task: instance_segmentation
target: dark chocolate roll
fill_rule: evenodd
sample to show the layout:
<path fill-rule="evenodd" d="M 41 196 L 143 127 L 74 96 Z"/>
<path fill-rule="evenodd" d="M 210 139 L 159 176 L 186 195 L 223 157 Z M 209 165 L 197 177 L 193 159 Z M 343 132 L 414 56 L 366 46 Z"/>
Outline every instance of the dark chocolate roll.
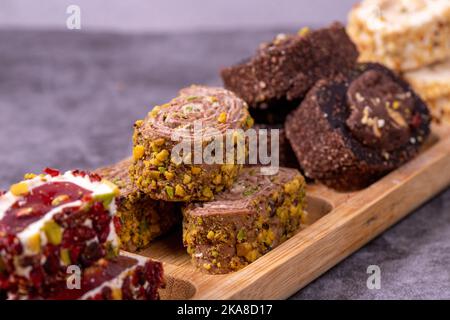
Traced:
<path fill-rule="evenodd" d="M 365 187 L 389 172 L 397 168 L 415 156 L 430 132 L 430 115 L 426 105 L 411 88 L 408 84 L 381 64 L 359 64 L 354 70 L 344 75 L 331 79 L 319 81 L 310 91 L 298 109 L 288 116 L 285 126 L 287 136 L 306 175 L 338 190 L 353 190 Z"/>
<path fill-rule="evenodd" d="M 345 29 L 340 23 L 334 23 L 329 27 L 314 31 L 304 28 L 294 35 L 279 34 L 272 42 L 262 44 L 253 57 L 239 64 L 223 69 L 221 73 L 225 87 L 240 96 L 249 104 L 251 113 L 257 123 L 282 123 L 288 113 L 297 107 L 300 101 L 311 87 L 320 79 L 331 76 L 346 69 L 353 67 L 356 62 L 358 55 L 357 49 L 346 33 Z"/>

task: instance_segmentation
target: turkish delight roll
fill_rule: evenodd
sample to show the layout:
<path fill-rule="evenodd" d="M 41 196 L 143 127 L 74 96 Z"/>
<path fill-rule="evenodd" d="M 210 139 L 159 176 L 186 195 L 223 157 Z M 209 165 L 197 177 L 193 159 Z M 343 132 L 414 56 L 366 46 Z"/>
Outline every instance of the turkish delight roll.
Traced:
<path fill-rule="evenodd" d="M 133 162 L 130 169 L 131 179 L 140 190 L 156 200 L 173 201 L 205 201 L 213 199 L 215 194 L 231 186 L 245 161 L 246 145 L 239 142 L 245 139 L 242 131 L 252 126 L 253 121 L 248 112 L 247 104 L 233 93 L 224 89 L 200 86 L 192 86 L 181 91 L 179 96 L 165 105 L 155 107 L 144 120 L 136 121 L 134 136 Z"/>
<path fill-rule="evenodd" d="M 213 202 L 187 204 L 183 210 L 184 217 L 183 228 L 183 242 L 192 258 L 193 263 L 204 272 L 215 274 L 223 274 L 238 270 L 251 263 L 295 234 L 299 229 L 306 216 L 305 211 L 305 180 L 296 169 L 280 168 L 278 173 L 270 176 L 262 174 L 261 168 L 255 167 L 245 167 L 232 189 L 220 193 Z"/>
<path fill-rule="evenodd" d="M 352 39 L 357 45 L 361 55 L 361 62 L 379 62 L 394 70 L 405 71 L 417 69 L 450 57 L 450 1 L 446 0 L 364 0 L 353 8 L 349 15 L 349 22 L 347 30 Z"/>
<path fill-rule="evenodd" d="M 115 217 L 115 198 L 118 193 L 117 187 L 97 175 L 75 170 L 61 174 L 55 169 L 46 169 L 44 175 L 26 175 L 27 180 L 12 185 L 9 191 L 0 197 L 0 288 L 8 292 L 20 295 L 45 297 L 50 294 L 57 283 L 65 280 L 67 267 L 72 264 L 85 269 L 101 258 L 117 256 L 119 249 L 119 240 L 115 229 L 119 227 L 119 222 Z"/>
<path fill-rule="evenodd" d="M 438 121 L 450 121 L 450 59 L 443 62 L 434 64 L 414 71 L 406 72 L 404 76 L 416 91 L 427 103 L 434 117 Z"/>
<path fill-rule="evenodd" d="M 164 277 L 162 263 L 138 256 L 129 257 L 122 255 L 110 260 L 102 259 L 90 267 L 84 270 L 78 284 L 76 279 L 69 279 L 66 284 L 54 292 L 51 296 L 47 297 L 48 300 L 159 300 L 159 289 L 164 288 Z"/>
<path fill-rule="evenodd" d="M 257 123 L 283 123 L 287 114 L 296 107 L 307 92 L 319 79 L 331 76 L 353 66 L 358 58 L 358 51 L 346 33 L 345 29 L 340 23 L 334 23 L 329 27 L 316 30 L 302 29 L 296 34 L 280 34 L 273 41 L 261 44 L 255 55 L 241 63 L 223 69 L 221 74 L 225 87 L 234 92 L 249 104 L 251 113 Z"/>
<path fill-rule="evenodd" d="M 416 156 L 430 133 L 430 116 L 427 106 L 410 87 L 409 85 L 394 73 L 381 64 L 359 64 L 352 72 L 342 77 L 321 80 L 312 88 L 298 109 L 290 114 L 285 124 L 287 137 L 307 177 L 318 180 L 328 186 L 343 191 L 356 190 L 366 187 L 391 171 L 399 167 Z"/>
<path fill-rule="evenodd" d="M 97 170 L 96 173 L 117 185 L 120 191 L 120 195 L 116 199 L 117 211 L 117 215 L 121 222 L 121 226 L 119 235 L 123 249 L 133 252 L 147 247 L 153 239 L 168 232 L 176 224 L 181 221 L 181 214 L 179 206 L 176 203 L 159 201 L 153 199 L 135 187 L 131 181 L 129 175 L 129 168 L 132 162 L 131 157 L 114 165 Z"/>
<path fill-rule="evenodd" d="M 434 118 L 437 123 L 443 122 L 448 123 L 450 123 L 450 93 L 449 95 L 427 101 L 428 105 L 432 111 Z"/>

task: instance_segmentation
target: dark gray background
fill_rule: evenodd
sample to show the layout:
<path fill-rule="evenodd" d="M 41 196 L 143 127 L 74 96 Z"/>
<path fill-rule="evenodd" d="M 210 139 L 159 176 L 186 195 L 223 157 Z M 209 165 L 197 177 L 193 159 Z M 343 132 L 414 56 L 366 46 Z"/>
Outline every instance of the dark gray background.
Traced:
<path fill-rule="evenodd" d="M 115 162 L 130 154 L 133 122 L 146 114 L 153 105 L 162 103 L 176 95 L 178 89 L 191 83 L 220 84 L 218 73 L 219 68 L 237 61 L 252 53 L 259 42 L 274 36 L 276 31 L 133 35 L 63 31 L 0 31 L 0 187 L 6 188 L 10 184 L 20 179 L 24 172 L 37 172 L 48 165 L 62 170 L 76 168 L 94 168 Z M 311 299 L 450 298 L 450 190 L 433 200 L 295 295 L 294 299 Z M 368 264 L 380 266 L 382 275 L 381 290 L 368 290 L 366 286 Z"/>

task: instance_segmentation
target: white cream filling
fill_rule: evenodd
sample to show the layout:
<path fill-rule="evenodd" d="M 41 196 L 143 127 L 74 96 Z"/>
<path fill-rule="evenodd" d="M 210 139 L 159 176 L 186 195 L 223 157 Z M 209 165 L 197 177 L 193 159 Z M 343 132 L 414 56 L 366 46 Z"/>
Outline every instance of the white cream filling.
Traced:
<path fill-rule="evenodd" d="M 120 245 L 119 237 L 118 237 L 114 224 L 114 220 L 111 220 L 110 227 L 110 231 L 108 236 L 107 241 L 111 242 L 111 244 L 115 247 L 119 247 Z M 116 216 L 117 207 L 116 206 L 116 202 L 114 201 L 113 200 L 109 206 L 110 215 L 113 217 Z"/>
<path fill-rule="evenodd" d="M 33 236 L 39 233 L 42 228 L 46 222 L 52 220 L 55 215 L 63 211 L 64 209 L 69 208 L 80 206 L 82 205 L 82 201 L 77 201 L 68 203 L 55 208 L 47 212 L 43 217 L 27 226 L 24 230 L 17 234 L 18 238 L 22 244 L 24 249 L 24 255 L 32 255 L 34 252 L 30 250 L 27 244 L 28 239 Z M 45 244 L 47 239 L 41 235 L 41 241 L 45 239 L 44 244 Z"/>

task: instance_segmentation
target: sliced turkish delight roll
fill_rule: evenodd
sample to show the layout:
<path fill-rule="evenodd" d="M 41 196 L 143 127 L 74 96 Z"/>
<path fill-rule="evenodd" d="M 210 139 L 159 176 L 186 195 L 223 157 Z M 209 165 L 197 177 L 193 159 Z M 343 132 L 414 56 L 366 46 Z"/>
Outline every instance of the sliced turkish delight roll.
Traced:
<path fill-rule="evenodd" d="M 427 103 L 434 117 L 438 122 L 442 120 L 448 122 L 450 119 L 450 59 L 449 59 L 441 63 L 434 64 L 424 68 L 413 71 L 407 72 L 403 75 L 416 91 Z"/>
<path fill-rule="evenodd" d="M 97 175 L 79 171 L 69 171 L 63 174 L 53 169 L 46 169 L 44 174 L 36 176 L 27 174 L 28 179 L 12 186 L 8 192 L 0 196 L 0 288 L 10 293 L 31 296 L 45 296 L 51 293 L 53 286 L 66 278 L 66 270 L 69 265 L 76 265 L 82 268 L 88 267 L 101 258 L 117 256 L 120 242 L 115 231 L 119 221 L 115 219 L 115 198 L 118 193 L 117 187 L 111 183 L 102 179 Z"/>
<path fill-rule="evenodd" d="M 57 290 L 50 296 L 46 298 L 49 300 L 159 300 L 159 294 L 158 290 L 164 287 L 163 267 L 161 263 L 150 259 L 137 256 L 130 257 L 124 256 L 120 256 L 111 260 L 101 259 L 95 264 L 84 271 L 79 282 L 75 279 L 69 279 L 66 284 Z"/>
<path fill-rule="evenodd" d="M 352 42 L 341 24 L 335 23 L 329 27 L 316 30 L 302 29 L 296 34 L 289 35 L 283 34 L 278 35 L 273 41 L 261 44 L 255 55 L 241 63 L 223 69 L 221 73 L 225 88 L 231 90 L 246 101 L 250 107 L 250 112 L 255 119 L 257 123 L 283 123 L 288 113 L 296 107 L 317 80 L 331 76 L 353 66 L 356 62 L 358 55 L 356 47 Z"/>
<path fill-rule="evenodd" d="M 280 168 L 278 174 L 270 176 L 262 174 L 261 168 L 255 167 L 245 167 L 232 189 L 219 193 L 214 201 L 205 203 L 191 203 L 184 208 L 183 241 L 196 266 L 207 273 L 222 274 L 238 270 L 251 263 L 295 234 L 299 229 L 306 216 L 304 209 L 305 205 L 305 180 L 296 169 Z"/>
<path fill-rule="evenodd" d="M 129 169 L 133 160 L 131 158 L 122 161 L 114 165 L 100 169 L 95 172 L 117 185 L 120 191 L 120 195 L 116 198 L 117 210 L 117 215 L 121 221 L 121 226 L 119 235 L 123 249 L 133 252 L 147 247 L 153 239 L 166 233 L 181 220 L 181 214 L 179 206 L 176 203 L 154 200 L 138 189 L 131 181 L 129 175 Z"/>
<path fill-rule="evenodd" d="M 450 95 L 450 59 L 443 62 L 431 65 L 421 69 L 404 73 L 405 78 L 412 86 L 420 96 L 426 100 L 436 99 Z"/>
<path fill-rule="evenodd" d="M 415 157 L 430 133 L 430 115 L 427 106 L 410 87 L 407 83 L 390 70 L 379 64 L 359 64 L 353 71 L 343 77 L 321 80 L 312 88 L 297 110 L 290 114 L 285 124 L 287 137 L 307 177 L 318 180 L 328 186 L 343 191 L 355 190 L 363 188 Z"/>
<path fill-rule="evenodd" d="M 428 105 L 432 111 L 434 118 L 437 123 L 443 122 L 446 123 L 450 123 L 450 93 L 449 95 L 441 97 L 441 98 L 432 99 L 427 101 Z"/>
<path fill-rule="evenodd" d="M 135 125 L 133 156 L 134 160 L 130 170 L 132 180 L 140 190 L 157 200 L 172 201 L 190 201 L 194 200 L 205 201 L 213 199 L 215 193 L 219 192 L 231 186 L 239 172 L 245 159 L 245 143 L 243 148 L 239 147 L 239 137 L 243 136 L 239 130 L 244 130 L 252 126 L 253 121 L 248 112 L 247 104 L 231 92 L 223 89 L 199 86 L 192 86 L 181 91 L 179 96 L 165 105 L 155 107 L 144 120 L 137 121 Z M 232 145 L 228 149 L 226 141 L 231 141 Z"/>
<path fill-rule="evenodd" d="M 353 8 L 349 15 L 348 32 L 352 39 L 356 43 L 361 54 L 361 62 L 377 62 L 382 63 L 392 69 L 399 71 L 405 71 L 417 69 L 445 59 L 450 58 L 450 1 L 446 0 L 364 0 Z"/>

